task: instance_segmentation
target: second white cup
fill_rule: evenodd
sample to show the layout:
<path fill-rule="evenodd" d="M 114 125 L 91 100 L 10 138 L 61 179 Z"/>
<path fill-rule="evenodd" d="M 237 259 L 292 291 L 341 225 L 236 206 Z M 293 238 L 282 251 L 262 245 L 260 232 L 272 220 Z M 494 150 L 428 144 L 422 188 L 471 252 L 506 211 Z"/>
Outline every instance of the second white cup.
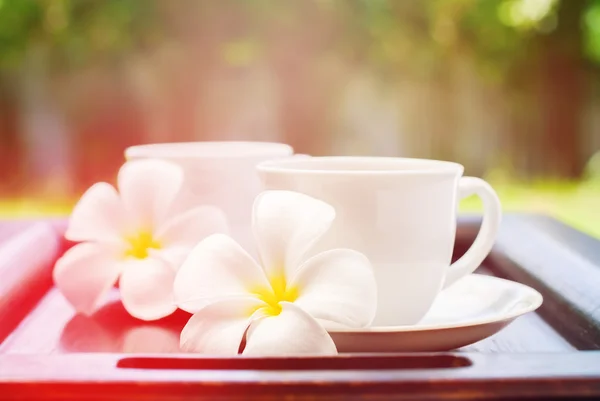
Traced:
<path fill-rule="evenodd" d="M 252 235 L 251 222 L 252 206 L 255 198 L 263 189 L 255 167 L 263 161 L 289 157 L 293 155 L 293 148 L 287 144 L 266 142 L 242 142 L 234 141 L 212 142 L 200 142 L 161 143 L 133 146 L 125 149 L 125 159 L 131 160 L 148 158 L 166 160 L 177 164 L 183 168 L 185 176 L 183 189 L 176 208 L 181 210 L 200 205 L 212 205 L 221 209 L 227 217 L 230 235 L 250 252 L 254 254 L 254 241 Z"/>

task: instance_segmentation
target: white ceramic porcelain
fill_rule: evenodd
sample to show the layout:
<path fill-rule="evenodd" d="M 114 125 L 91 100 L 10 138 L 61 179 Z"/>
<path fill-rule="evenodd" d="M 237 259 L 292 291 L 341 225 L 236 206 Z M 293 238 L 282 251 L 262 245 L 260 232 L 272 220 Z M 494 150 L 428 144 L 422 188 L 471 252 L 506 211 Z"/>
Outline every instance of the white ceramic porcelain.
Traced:
<path fill-rule="evenodd" d="M 329 330 L 339 352 L 407 352 L 448 351 L 478 342 L 500 331 L 519 316 L 537 309 L 542 303 L 542 295 L 535 290 L 522 284 L 494 277 L 476 274 L 472 274 L 463 278 L 439 294 L 430 310 L 420 323 L 411 326 L 383 327 L 372 327 L 360 330 L 340 329 Z"/>
<path fill-rule="evenodd" d="M 230 233 L 241 245 L 252 252 L 254 245 L 251 230 L 251 212 L 254 199 L 262 189 L 261 183 L 255 169 L 256 165 L 266 160 L 291 157 L 293 153 L 292 147 L 282 143 L 225 141 L 223 142 L 198 142 L 149 144 L 130 147 L 125 150 L 125 158 L 129 160 L 149 158 L 155 158 L 174 162 L 183 167 L 185 174 L 185 186 L 178 207 L 183 209 L 201 204 L 215 205 L 223 210 L 227 216 Z"/>
<path fill-rule="evenodd" d="M 259 164 L 258 169 L 266 189 L 282 189 L 298 191 L 320 199 L 336 207 L 336 218 L 330 230 L 318 243 L 313 251 L 342 247 L 357 250 L 367 255 L 374 267 L 378 286 L 378 310 L 373 326 L 415 324 L 426 314 L 440 290 L 475 270 L 492 248 L 501 218 L 501 205 L 493 189 L 483 180 L 472 177 L 462 177 L 463 168 L 460 164 L 431 160 L 381 157 L 312 157 L 308 158 L 270 161 Z M 475 194 L 483 200 L 484 214 L 481 229 L 473 245 L 460 260 L 450 265 L 454 244 L 458 203 L 460 199 Z"/>

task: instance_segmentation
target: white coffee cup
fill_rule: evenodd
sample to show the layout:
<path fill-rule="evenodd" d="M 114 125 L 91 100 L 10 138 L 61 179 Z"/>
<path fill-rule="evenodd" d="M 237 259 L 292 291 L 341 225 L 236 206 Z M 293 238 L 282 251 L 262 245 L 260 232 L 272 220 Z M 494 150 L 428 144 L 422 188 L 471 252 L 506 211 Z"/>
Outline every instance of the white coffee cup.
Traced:
<path fill-rule="evenodd" d="M 161 143 L 133 146 L 125 149 L 125 158 L 129 160 L 153 158 L 173 162 L 184 168 L 184 185 L 176 209 L 183 210 L 200 205 L 212 205 L 221 209 L 227 215 L 229 234 L 251 253 L 255 253 L 251 227 L 252 205 L 255 197 L 262 191 L 262 186 L 256 170 L 256 165 L 266 160 L 292 157 L 294 148 L 286 144 L 266 142 L 214 141 L 198 142 Z"/>
<path fill-rule="evenodd" d="M 415 324 L 424 316 L 441 290 L 474 271 L 491 251 L 501 219 L 501 204 L 495 192 L 483 179 L 462 176 L 464 168 L 460 164 L 434 160 L 380 157 L 313 157 L 309 159 L 269 161 L 259 164 L 257 168 L 264 183 L 265 189 L 281 189 L 297 191 L 325 201 L 336 208 L 336 217 L 330 230 L 310 253 L 341 247 L 354 249 L 364 253 L 373 265 L 378 286 L 378 310 L 373 326 L 390 326 Z M 483 200 L 484 214 L 481 229 L 471 248 L 455 263 L 451 264 L 455 238 L 458 201 L 473 194 L 478 195 Z"/>

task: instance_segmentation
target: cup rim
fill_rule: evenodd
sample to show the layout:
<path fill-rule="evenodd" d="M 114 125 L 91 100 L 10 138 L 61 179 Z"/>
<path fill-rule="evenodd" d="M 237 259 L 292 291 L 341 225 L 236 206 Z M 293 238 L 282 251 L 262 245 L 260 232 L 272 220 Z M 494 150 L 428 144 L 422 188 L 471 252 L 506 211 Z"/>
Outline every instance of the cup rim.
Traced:
<path fill-rule="evenodd" d="M 463 165 L 455 162 L 431 159 L 376 156 L 319 156 L 315 157 L 296 159 L 270 160 L 259 163 L 256 168 L 259 172 L 264 173 L 316 175 L 359 175 L 363 176 L 382 175 L 437 175 L 441 174 L 448 175 L 462 175 L 464 169 Z M 336 164 L 348 163 L 349 162 L 356 162 L 357 164 L 380 163 L 386 163 L 391 164 L 389 169 L 382 168 L 380 169 L 354 168 L 350 169 L 341 167 L 335 168 Z M 415 164 L 421 166 L 410 168 L 397 168 L 390 167 L 394 164 L 397 166 L 402 163 L 407 164 Z M 331 168 L 320 168 L 311 166 L 311 164 L 318 167 L 318 163 L 331 163 Z"/>
<path fill-rule="evenodd" d="M 287 156 L 292 155 L 294 151 L 290 145 L 284 143 L 274 142 L 250 141 L 188 141 L 186 142 L 169 142 L 144 144 L 131 146 L 126 148 L 124 153 L 127 160 L 139 158 L 162 158 L 182 160 L 183 159 L 232 159 Z"/>

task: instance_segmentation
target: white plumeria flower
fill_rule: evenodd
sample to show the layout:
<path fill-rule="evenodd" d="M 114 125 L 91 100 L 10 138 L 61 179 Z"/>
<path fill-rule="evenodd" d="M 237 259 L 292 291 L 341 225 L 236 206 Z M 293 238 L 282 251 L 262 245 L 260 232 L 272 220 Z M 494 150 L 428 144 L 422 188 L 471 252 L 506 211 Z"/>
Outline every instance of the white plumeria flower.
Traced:
<path fill-rule="evenodd" d="M 173 296 L 173 282 L 177 270 L 191 249 L 201 240 L 211 234 L 226 231 L 226 220 L 223 212 L 212 206 L 201 206 L 173 216 L 170 210 L 183 184 L 183 170 L 176 165 L 165 161 L 152 160 L 127 161 L 121 168 L 117 177 L 119 194 L 112 185 L 103 182 L 95 184 L 86 191 L 73 210 L 65 236 L 69 240 L 79 242 L 66 252 L 56 263 L 53 273 L 55 284 L 78 312 L 89 315 L 97 309 L 104 297 L 118 280 L 123 305 L 132 316 L 144 320 L 155 320 L 171 314 L 177 309 Z"/>
<path fill-rule="evenodd" d="M 370 263 L 363 254 L 349 249 L 328 250 L 307 259 L 303 256 L 329 228 L 335 216 L 334 208 L 321 201 L 300 193 L 285 191 L 265 191 L 255 199 L 253 214 L 253 227 L 261 262 L 257 263 L 246 251 L 228 236 L 220 234 L 210 236 L 195 247 L 181 267 L 175 280 L 174 293 L 179 307 L 194 314 L 181 333 L 180 344 L 183 351 L 226 355 L 237 354 L 243 341 L 245 345 L 242 354 L 250 355 L 335 354 L 337 349 L 325 328 L 329 326 L 364 327 L 372 323 L 376 310 L 376 283 Z"/>

